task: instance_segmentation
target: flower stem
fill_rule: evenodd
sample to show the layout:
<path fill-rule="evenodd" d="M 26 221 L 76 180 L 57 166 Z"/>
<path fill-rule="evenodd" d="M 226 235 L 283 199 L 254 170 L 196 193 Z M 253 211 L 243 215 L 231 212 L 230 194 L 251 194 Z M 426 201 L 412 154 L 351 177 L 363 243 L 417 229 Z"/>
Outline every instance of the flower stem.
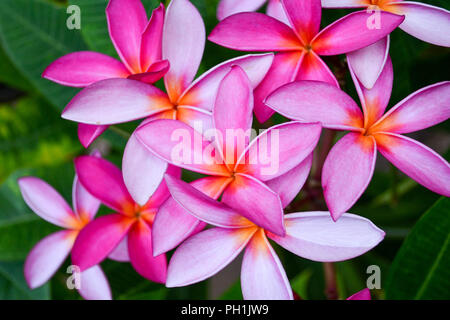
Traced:
<path fill-rule="evenodd" d="M 109 128 L 116 133 L 124 138 L 128 140 L 130 138 L 131 134 L 124 130 L 116 126 L 110 126 Z"/>
<path fill-rule="evenodd" d="M 323 264 L 325 279 L 325 294 L 328 300 L 337 300 L 338 298 L 336 272 L 334 263 L 330 262 L 324 262 Z"/>

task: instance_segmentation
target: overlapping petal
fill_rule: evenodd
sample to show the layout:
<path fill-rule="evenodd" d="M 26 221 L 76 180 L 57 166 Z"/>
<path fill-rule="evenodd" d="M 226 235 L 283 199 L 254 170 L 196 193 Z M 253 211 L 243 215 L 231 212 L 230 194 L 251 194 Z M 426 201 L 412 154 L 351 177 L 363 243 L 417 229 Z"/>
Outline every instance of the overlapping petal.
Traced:
<path fill-rule="evenodd" d="M 80 278 L 81 286 L 78 290 L 80 294 L 84 299 L 89 300 L 112 300 L 112 295 L 110 287 L 106 276 L 102 270 L 99 266 L 93 266 L 80 274 Z"/>
<path fill-rule="evenodd" d="M 162 39 L 164 20 L 164 5 L 161 3 L 153 12 L 151 17 L 142 33 L 140 47 L 140 64 L 142 72 L 148 72 L 150 67 L 157 61 L 162 60 Z"/>
<path fill-rule="evenodd" d="M 105 125 L 93 125 L 81 123 L 79 123 L 78 126 L 78 137 L 81 144 L 86 148 L 88 148 L 91 144 L 94 141 L 105 131 L 107 130 L 109 126 Z"/>
<path fill-rule="evenodd" d="M 101 202 L 96 198 L 90 194 L 80 182 L 77 176 L 75 176 L 72 189 L 72 201 L 75 212 L 80 220 L 88 221 L 92 220 L 95 216 L 99 208 Z"/>
<path fill-rule="evenodd" d="M 217 16 L 218 20 L 222 20 L 227 17 L 237 13 L 244 12 L 248 12 L 255 11 L 261 7 L 267 0 L 221 0 L 218 5 L 217 10 Z"/>
<path fill-rule="evenodd" d="M 309 43 L 319 31 L 321 19 L 321 13 L 322 9 L 320 0 L 299 1 L 295 0 L 281 0 L 281 4 L 282 3 L 288 18 L 293 29 L 305 45 L 309 44 Z"/>

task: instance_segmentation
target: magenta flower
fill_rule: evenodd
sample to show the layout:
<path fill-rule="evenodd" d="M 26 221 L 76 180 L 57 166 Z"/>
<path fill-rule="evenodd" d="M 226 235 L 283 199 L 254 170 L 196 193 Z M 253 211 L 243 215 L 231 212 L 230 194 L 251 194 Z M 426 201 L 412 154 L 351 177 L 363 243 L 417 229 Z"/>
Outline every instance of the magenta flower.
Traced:
<path fill-rule="evenodd" d="M 25 278 L 30 288 L 34 289 L 42 285 L 49 280 L 67 258 L 73 247 L 74 243 L 80 232 L 96 215 L 100 202 L 87 192 L 75 176 L 73 186 L 73 210 L 55 189 L 40 179 L 33 177 L 23 177 L 18 181 L 24 200 L 33 211 L 42 218 L 49 222 L 65 229 L 51 234 L 40 241 L 31 251 L 27 257 L 24 268 Z M 99 266 L 95 264 L 80 273 L 80 286 L 79 292 L 83 298 L 96 300 L 103 299 L 111 300 L 111 291 L 105 275 Z"/>
<path fill-rule="evenodd" d="M 390 98 L 393 80 L 393 71 L 391 61 L 389 57 L 386 64 L 374 87 L 370 90 L 363 87 L 354 74 L 352 65 L 349 66 L 363 109 L 363 113 L 352 99 L 342 91 L 328 84 L 312 81 L 305 81 L 289 84 L 276 91 L 267 98 L 267 105 L 291 119 L 302 121 L 320 121 L 325 128 L 351 131 L 340 140 L 331 150 L 324 164 L 322 175 L 322 183 L 325 199 L 334 220 L 336 220 L 357 201 L 368 185 L 374 172 L 377 150 L 388 160 L 400 170 L 425 187 L 444 196 L 450 196 L 450 167 L 447 161 L 426 146 L 401 134 L 422 130 L 446 120 L 450 117 L 450 82 L 446 81 L 423 88 L 410 95 L 385 113 Z"/>
<path fill-rule="evenodd" d="M 336 55 L 353 51 L 367 46 L 385 37 L 403 21 L 405 17 L 386 12 L 381 12 L 379 28 L 369 28 L 370 14 L 365 12 L 356 12 L 348 15 L 335 22 L 319 32 L 321 17 L 321 5 L 320 0 L 303 1 L 299 0 L 282 0 L 285 11 L 293 28 L 271 17 L 258 13 L 242 13 L 231 16 L 220 22 L 211 33 L 208 39 L 213 42 L 232 49 L 247 51 L 280 51 L 275 57 L 274 61 L 266 77 L 255 91 L 255 114 L 260 122 L 265 122 L 273 114 L 273 110 L 265 106 L 263 102 L 267 95 L 282 85 L 297 80 L 317 80 L 327 82 L 338 87 L 338 83 L 335 77 L 319 56 Z"/>
<path fill-rule="evenodd" d="M 284 215 L 280 212 L 272 212 L 273 219 L 284 225 L 286 230 L 284 235 L 275 234 L 260 226 L 265 224 L 264 216 L 241 216 L 241 211 L 211 199 L 188 184 L 166 175 L 166 181 L 172 197 L 192 215 L 216 227 L 201 232 L 189 238 L 177 248 L 169 263 L 166 286 L 173 287 L 189 285 L 206 279 L 217 273 L 232 261 L 245 248 L 241 272 L 241 286 L 244 299 L 293 299 L 293 294 L 288 279 L 280 261 L 267 238 L 271 239 L 286 249 L 297 255 L 310 260 L 325 262 L 346 260 L 361 255 L 376 246 L 384 237 L 385 233 L 366 219 L 352 214 L 345 214 L 339 222 L 334 223 L 327 212 L 301 212 Z"/>
<path fill-rule="evenodd" d="M 326 8 L 367 8 L 376 14 L 375 10 L 381 10 L 405 16 L 405 20 L 400 24 L 399 28 L 417 38 L 426 42 L 441 46 L 450 47 L 450 37 L 447 36 L 450 31 L 450 12 L 442 8 L 423 3 L 397 0 L 322 0 L 322 6 Z M 384 67 L 389 51 L 389 36 L 372 45 L 348 54 L 348 59 L 352 61 L 352 65 L 356 76 L 366 88 L 371 89 L 375 83 Z"/>
<path fill-rule="evenodd" d="M 347 300 L 371 300 L 370 290 L 367 288 L 364 289 L 354 294 L 346 299 Z"/>
<path fill-rule="evenodd" d="M 256 11 L 267 2 L 268 2 L 266 10 L 267 15 L 277 19 L 286 24 L 289 24 L 289 21 L 284 11 L 280 0 L 221 0 L 217 8 L 217 17 L 220 21 L 231 15 L 243 12 Z"/>
<path fill-rule="evenodd" d="M 153 83 L 160 79 L 169 69 L 169 60 L 162 60 L 161 42 L 164 19 L 164 8 L 162 4 L 154 10 L 149 21 L 145 10 L 140 0 L 110 0 L 106 10 L 106 15 L 108 23 L 110 37 L 121 60 L 117 60 L 104 54 L 88 51 L 74 52 L 61 57 L 48 66 L 43 73 L 43 77 L 62 85 L 74 87 L 86 87 L 98 81 L 113 78 L 126 78 L 139 80 L 148 83 Z M 103 126 L 80 124 L 78 130 L 80 142 L 87 147 L 109 127 Z"/>
<path fill-rule="evenodd" d="M 202 18 L 195 7 L 188 0 L 173 0 L 167 8 L 162 37 L 162 57 L 170 61 L 171 67 L 164 77 L 167 94 L 152 85 L 126 79 L 114 79 L 99 81 L 86 88 L 76 95 L 61 114 L 63 118 L 87 124 L 98 125 L 108 125 L 146 118 L 143 124 L 156 119 L 176 119 L 191 125 L 196 122 L 202 122 L 204 128 L 212 127 L 211 112 L 218 85 L 232 65 L 239 65 L 244 69 L 251 80 L 253 89 L 263 80 L 273 61 L 273 54 L 249 55 L 229 60 L 211 69 L 194 81 L 202 56 L 205 42 L 205 29 Z M 141 205 L 145 204 L 163 178 L 167 163 L 156 158 L 138 143 L 132 134 L 124 153 L 123 170 L 125 183 L 134 199 Z"/>
<path fill-rule="evenodd" d="M 149 150 L 162 159 L 170 163 L 209 176 L 192 182 L 193 186 L 215 200 L 222 195 L 222 201 L 228 204 L 233 203 L 242 210 L 242 214 L 250 219 L 257 219 L 263 227 L 276 234 L 285 235 L 284 226 L 277 217 L 296 195 L 307 178 L 311 165 L 312 158 L 311 154 L 320 137 L 321 127 L 318 123 L 307 124 L 296 122 L 287 123 L 272 127 L 250 142 L 246 133 L 240 143 L 235 141 L 235 136 L 227 136 L 227 129 L 236 132 L 249 133 L 252 122 L 253 98 L 250 80 L 239 66 L 235 66 L 223 79 L 218 89 L 213 111 L 213 134 L 216 138 L 214 142 L 208 141 L 204 135 L 182 122 L 174 120 L 159 120 L 153 121 L 137 130 L 137 137 Z M 176 246 L 187 237 L 205 226 L 199 220 L 185 212 L 186 211 L 170 198 L 159 210 L 154 223 L 154 253 L 158 254 L 168 251 Z M 276 156 L 276 161 L 263 161 L 257 154 L 268 144 L 277 149 L 266 155 L 271 159 Z M 172 155 L 181 146 L 188 157 L 177 158 Z M 172 138 L 180 132 L 183 136 L 182 141 Z"/>
<path fill-rule="evenodd" d="M 159 255 L 154 257 L 152 249 L 152 226 L 155 215 L 160 205 L 168 198 L 169 194 L 165 182 L 161 184 L 144 206 L 137 205 L 131 197 L 124 184 L 121 172 L 116 166 L 106 160 L 90 156 L 82 156 L 75 159 L 75 167 L 80 180 L 87 190 L 104 204 L 115 211 L 116 213 L 99 217 L 88 224 L 80 233 L 75 242 L 72 252 L 72 261 L 83 271 L 101 262 L 117 248 L 123 251 L 121 255 L 127 257 L 136 271 L 145 278 L 158 283 L 164 283 L 166 278 L 166 260 L 165 255 Z M 168 167 L 168 174 L 179 177 L 181 172 L 178 168 Z"/>

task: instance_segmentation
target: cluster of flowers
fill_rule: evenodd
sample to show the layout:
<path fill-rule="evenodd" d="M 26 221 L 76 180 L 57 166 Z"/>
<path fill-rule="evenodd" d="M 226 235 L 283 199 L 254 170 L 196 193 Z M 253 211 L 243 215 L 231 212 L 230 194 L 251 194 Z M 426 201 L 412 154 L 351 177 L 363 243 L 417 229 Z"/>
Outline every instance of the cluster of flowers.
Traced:
<path fill-rule="evenodd" d="M 372 177 L 378 150 L 395 166 L 422 185 L 439 194 L 450 196 L 450 166 L 440 155 L 418 142 L 402 135 L 432 126 L 448 119 L 450 114 L 450 82 L 437 83 L 415 92 L 386 112 L 393 83 L 393 69 L 389 54 L 389 35 L 397 26 L 424 41 L 449 47 L 450 13 L 442 9 L 414 2 L 368 0 L 270 0 L 267 14 L 240 11 L 256 10 L 265 0 L 222 0 L 218 10 L 219 23 L 208 37 L 210 41 L 235 50 L 277 53 L 251 54 L 223 62 L 194 80 L 203 54 L 206 35 L 203 21 L 197 9 L 187 0 L 173 0 L 166 10 L 162 4 L 154 10 L 149 21 L 140 0 L 110 0 L 106 12 L 110 36 L 121 62 L 103 54 L 92 52 L 75 52 L 59 58 L 44 71 L 43 77 L 66 86 L 83 87 L 63 111 L 62 117 L 79 123 L 79 139 L 86 148 L 111 125 L 146 118 L 131 136 L 124 151 L 122 171 L 96 153 L 75 158 L 76 177 L 73 186 L 73 210 L 52 187 L 36 177 L 21 177 L 19 184 L 25 201 L 41 218 L 66 229 L 48 236 L 36 245 L 26 260 L 25 275 L 31 288 L 46 283 L 71 252 L 72 263 L 80 268 L 82 284 L 80 294 L 87 299 L 110 299 L 111 294 L 107 280 L 98 264 L 107 258 L 130 263 L 143 278 L 172 287 L 189 285 L 211 277 L 227 265 L 244 249 L 241 276 L 242 291 L 245 299 L 293 299 L 293 294 L 287 276 L 268 238 L 300 257 L 323 262 L 341 261 L 361 255 L 376 246 L 385 234 L 367 219 L 347 212 L 364 192 Z M 319 140 L 322 128 L 349 131 L 329 152 L 322 170 L 322 187 L 329 211 L 283 213 L 284 209 L 300 191 L 310 172 L 313 152 Z M 350 72 L 361 101 L 362 109 L 341 89 L 334 75 L 319 56 L 346 54 Z M 254 139 L 245 139 L 239 144 L 225 133 L 230 129 L 249 131 L 252 126 L 253 110 L 259 122 L 265 121 L 276 111 L 292 121 L 269 128 Z M 319 31 L 322 7 L 369 7 L 373 9 L 353 12 Z M 278 159 L 277 170 L 264 173 L 267 163 L 253 155 L 268 139 L 275 145 Z M 174 159 L 173 150 L 179 146 L 172 134 L 180 131 L 188 134 L 182 145 L 188 156 Z M 190 183 L 181 180 L 181 168 L 204 174 L 203 178 Z M 94 218 L 101 202 L 115 213 Z M 209 138 L 194 128 L 197 123 L 217 133 Z M 166 93 L 151 84 L 163 77 Z M 368 291 L 363 291 L 352 298 L 368 298 Z M 168 265 L 164 254 L 175 248 Z M 210 156 L 203 158 L 207 148 Z M 192 161 L 198 155 L 202 161 Z"/>

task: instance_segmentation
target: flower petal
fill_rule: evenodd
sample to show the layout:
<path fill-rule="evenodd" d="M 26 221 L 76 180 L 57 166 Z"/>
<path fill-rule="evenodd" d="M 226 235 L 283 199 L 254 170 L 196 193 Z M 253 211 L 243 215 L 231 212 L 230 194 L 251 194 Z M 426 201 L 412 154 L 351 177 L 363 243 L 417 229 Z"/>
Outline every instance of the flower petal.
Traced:
<path fill-rule="evenodd" d="M 336 223 L 331 219 L 329 212 L 302 212 L 289 214 L 285 215 L 286 237 L 281 237 L 268 233 L 268 237 L 275 241 L 284 248 L 299 256 L 310 260 L 324 262 L 332 262 L 345 260 L 357 257 L 370 250 L 383 240 L 385 233 L 377 227 L 369 220 L 363 217 L 351 214 L 344 214 Z"/>
<path fill-rule="evenodd" d="M 274 18 L 268 16 L 264 14 L 252 12 L 245 12 L 236 14 L 221 21 L 212 31 L 208 38 L 212 42 L 228 48 L 243 51 L 280 51 L 301 50 L 301 43 L 293 31 L 290 27 Z"/>
<path fill-rule="evenodd" d="M 105 125 L 93 125 L 81 123 L 79 123 L 78 126 L 78 137 L 81 144 L 86 148 L 88 148 L 91 144 L 94 141 L 105 131 L 107 130 L 109 126 Z"/>
<path fill-rule="evenodd" d="M 120 262 L 128 262 L 131 260 L 130 259 L 128 251 L 128 238 L 126 235 L 122 240 L 113 250 L 108 256 L 109 259 Z"/>
<path fill-rule="evenodd" d="M 323 167 L 322 174 L 322 185 L 326 202 L 332 217 L 335 221 L 357 201 L 367 187 L 372 177 L 376 159 L 376 145 L 373 136 L 365 136 L 355 133 L 348 133 L 333 147 L 328 155 Z"/>
<path fill-rule="evenodd" d="M 307 122 L 320 122 L 323 127 L 331 129 L 359 131 L 363 124 L 363 116 L 360 109 L 350 96 L 338 88 L 327 83 L 316 81 L 301 81 L 288 84 L 280 88 L 271 94 L 265 101 L 266 105 L 282 115 L 290 119 Z"/>
<path fill-rule="evenodd" d="M 43 239 L 35 245 L 28 255 L 25 262 L 24 269 L 25 278 L 29 287 L 32 289 L 39 287 L 49 280 L 62 264 L 69 254 L 74 242 L 76 235 L 76 231 L 64 231 L 66 230 L 53 233 Z"/>
<path fill-rule="evenodd" d="M 322 7 L 325 8 L 356 8 L 365 7 L 369 4 L 367 4 L 367 0 L 321 0 Z"/>
<path fill-rule="evenodd" d="M 448 162 L 438 154 L 426 146 L 412 139 L 397 134 L 389 133 L 381 133 L 375 135 L 378 148 L 382 155 L 404 173 L 416 181 L 432 191 L 445 196 L 450 196 L 450 166 Z"/>
<path fill-rule="evenodd" d="M 85 220 L 89 221 L 93 219 L 97 213 L 98 210 L 101 203 L 98 199 L 91 195 L 80 182 L 76 174 L 73 182 L 72 193 L 72 199 L 73 205 L 75 212 L 82 221 L 86 221 L 83 219 L 88 218 Z"/>
<path fill-rule="evenodd" d="M 142 72 L 148 72 L 151 65 L 158 61 L 162 59 L 162 39 L 164 20 L 164 5 L 161 3 L 157 8 L 153 10 L 152 15 L 147 24 L 143 32 L 141 37 L 140 50 L 140 68 Z"/>
<path fill-rule="evenodd" d="M 38 215 L 45 220 L 51 223 L 64 228 L 72 228 L 78 224 L 78 220 L 70 207 L 61 195 L 56 190 L 43 180 L 35 177 L 23 177 L 18 180 L 19 187 L 23 197 L 28 206 Z"/>
<path fill-rule="evenodd" d="M 390 34 L 393 30 L 403 22 L 405 16 L 396 15 L 388 12 L 380 11 L 376 11 L 375 14 L 364 11 L 358 11 L 345 16 L 323 29 L 315 38 L 312 43 L 313 50 L 320 55 L 334 55 L 351 52 L 365 47 L 374 43 Z M 374 18 L 379 24 L 372 25 Z"/>
<path fill-rule="evenodd" d="M 254 236 L 246 248 L 242 264 L 241 275 L 241 286 L 244 299 L 249 300 L 293 300 L 293 293 L 284 269 L 278 257 L 268 241 L 262 229 L 260 229 Z"/>
<path fill-rule="evenodd" d="M 98 81 L 113 78 L 125 78 L 130 74 L 126 67 L 119 61 L 106 55 L 100 53 L 88 51 L 81 51 L 68 54 L 52 62 L 43 72 L 42 77 L 65 86 L 76 87 L 86 87 Z"/>
<path fill-rule="evenodd" d="M 177 101 L 180 96 L 186 88 L 190 85 L 196 74 L 202 58 L 205 42 L 206 33 L 204 24 L 201 16 L 195 7 L 187 0 L 173 0 L 169 5 L 166 12 L 166 16 L 164 24 L 162 48 L 163 52 L 163 58 L 169 60 L 171 67 L 169 71 L 164 78 L 165 85 L 170 98 L 173 102 Z"/>
<path fill-rule="evenodd" d="M 346 299 L 347 300 L 371 300 L 370 290 L 367 288 L 364 289 L 354 294 Z"/>
<path fill-rule="evenodd" d="M 258 10 L 267 0 L 220 0 L 217 9 L 217 16 L 218 20 L 222 20 L 231 15 L 238 13 L 245 12 L 249 12 Z"/>
<path fill-rule="evenodd" d="M 288 25 L 290 24 L 289 20 L 286 14 L 282 5 L 281 0 L 269 0 L 268 3 L 266 10 L 266 14 Z"/>
<path fill-rule="evenodd" d="M 213 127 L 212 113 L 204 109 L 190 106 L 182 105 L 178 105 L 176 113 L 176 120 L 182 121 L 195 129 L 200 132 L 205 132 Z"/>
<path fill-rule="evenodd" d="M 80 274 L 81 286 L 78 290 L 80 294 L 84 299 L 89 300 L 112 300 L 112 296 L 111 289 L 107 280 L 106 276 L 100 267 L 96 265 L 84 271 Z"/>
<path fill-rule="evenodd" d="M 170 64 L 168 60 L 159 60 L 149 66 L 146 72 L 134 74 L 129 76 L 128 79 L 135 80 L 137 80 L 148 84 L 152 84 L 157 81 L 161 79 L 168 71 L 170 68 Z"/>
<path fill-rule="evenodd" d="M 294 0 L 281 0 L 282 3 L 290 23 L 293 27 L 293 29 L 305 45 L 310 43 L 310 42 L 318 32 L 320 28 L 321 16 L 321 1 L 319 0 L 300 1 Z"/>
<path fill-rule="evenodd" d="M 312 50 L 311 52 L 303 54 L 302 59 L 297 75 L 296 80 L 310 80 L 321 81 L 326 82 L 339 88 L 338 82 L 336 78 L 324 61 L 316 54 Z"/>
<path fill-rule="evenodd" d="M 174 253 L 169 264 L 166 287 L 175 287 L 184 286 L 202 281 L 210 277 L 220 271 L 233 260 L 244 248 L 256 230 L 256 228 L 228 229 L 217 228 L 214 228 L 201 232 L 187 239 Z"/>
<path fill-rule="evenodd" d="M 144 210 L 156 210 L 170 197 L 170 193 L 166 183 L 165 179 L 163 179 L 155 191 L 151 196 L 147 203 L 141 208 Z M 181 168 L 175 166 L 169 165 L 165 173 L 165 177 L 169 176 L 175 179 L 181 179 L 182 172 Z"/>

